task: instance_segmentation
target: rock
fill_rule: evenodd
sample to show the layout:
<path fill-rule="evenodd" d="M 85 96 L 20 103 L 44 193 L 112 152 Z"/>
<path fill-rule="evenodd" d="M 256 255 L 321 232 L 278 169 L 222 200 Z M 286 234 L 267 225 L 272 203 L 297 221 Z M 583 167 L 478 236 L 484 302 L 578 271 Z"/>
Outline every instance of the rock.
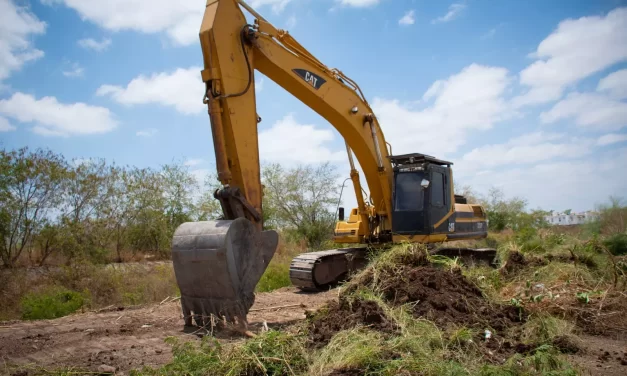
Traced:
<path fill-rule="evenodd" d="M 155 350 L 156 354 L 161 354 L 163 351 L 164 350 L 158 349 Z"/>
<path fill-rule="evenodd" d="M 98 367 L 98 371 L 103 374 L 114 374 L 117 368 L 109 365 L 103 364 Z"/>

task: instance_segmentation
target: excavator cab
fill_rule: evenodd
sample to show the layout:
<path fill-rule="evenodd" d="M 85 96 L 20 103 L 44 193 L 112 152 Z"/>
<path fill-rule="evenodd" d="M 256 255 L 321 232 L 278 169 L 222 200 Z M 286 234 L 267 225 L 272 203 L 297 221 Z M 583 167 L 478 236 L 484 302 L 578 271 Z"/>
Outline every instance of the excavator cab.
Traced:
<path fill-rule="evenodd" d="M 488 235 L 487 216 L 482 206 L 475 204 L 468 204 L 465 197 L 454 194 L 451 162 L 423 154 L 415 153 L 389 157 L 393 166 L 394 176 L 392 226 L 392 233 L 401 237 L 417 238 L 424 242 L 429 243 L 447 240 L 484 238 Z"/>
<path fill-rule="evenodd" d="M 451 162 L 441 160 L 422 154 L 415 153 L 406 155 L 390 156 L 394 171 L 393 212 L 392 217 L 392 232 L 401 235 L 427 235 L 449 231 L 449 221 L 443 220 L 453 208 L 451 189 Z"/>

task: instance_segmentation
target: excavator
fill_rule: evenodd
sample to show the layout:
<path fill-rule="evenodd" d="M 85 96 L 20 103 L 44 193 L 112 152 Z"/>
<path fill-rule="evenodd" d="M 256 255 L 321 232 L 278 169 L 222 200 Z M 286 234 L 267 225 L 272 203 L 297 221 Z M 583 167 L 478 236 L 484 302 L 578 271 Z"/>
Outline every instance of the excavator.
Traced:
<path fill-rule="evenodd" d="M 218 179 L 222 186 L 214 192 L 224 214 L 220 220 L 182 223 L 175 231 L 172 241 L 172 259 L 179 288 L 185 325 L 205 326 L 215 318 L 234 323 L 244 331 L 247 326 L 247 314 L 254 301 L 254 290 L 277 249 L 279 236 L 275 230 L 264 230 L 258 134 L 258 124 L 261 120 L 256 111 L 255 69 L 269 78 L 329 122 L 344 138 L 357 205 L 344 219 L 344 210 L 340 208 L 332 239 L 344 248 L 299 254 L 291 261 L 290 276 L 292 284 L 303 290 L 322 290 L 337 283 L 365 265 L 367 249 L 402 243 L 440 244 L 454 240 L 483 238 L 487 236 L 487 215 L 482 205 L 467 203 L 465 197 L 454 194 L 452 163 L 421 153 L 393 155 L 375 115 L 360 87 L 340 70 L 327 67 L 285 30 L 276 28 L 242 0 L 207 0 L 199 35 L 204 65 L 201 75 L 204 86 L 203 103 L 208 106 Z M 355 159 L 363 171 L 369 194 L 365 197 Z M 254 22 L 248 24 L 244 11 L 254 17 Z"/>

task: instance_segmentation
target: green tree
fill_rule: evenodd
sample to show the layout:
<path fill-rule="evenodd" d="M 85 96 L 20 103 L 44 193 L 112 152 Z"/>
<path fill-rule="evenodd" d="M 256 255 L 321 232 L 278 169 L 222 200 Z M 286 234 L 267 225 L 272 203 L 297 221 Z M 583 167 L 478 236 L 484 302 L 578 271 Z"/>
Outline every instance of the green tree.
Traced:
<path fill-rule="evenodd" d="M 268 226 L 292 232 L 296 236 L 306 239 L 308 246 L 315 249 L 320 247 L 331 236 L 335 221 L 334 211 L 339 193 L 338 175 L 335 170 L 334 166 L 329 163 L 325 163 L 317 166 L 302 166 L 286 169 L 278 164 L 271 164 L 262 169 L 262 180 L 265 187 L 264 192 L 264 211 L 268 210 L 272 214 L 268 219 Z"/>
<path fill-rule="evenodd" d="M 114 172 L 115 168 L 107 165 L 106 161 L 102 159 L 83 161 L 74 161 L 74 167 L 69 172 L 66 189 L 65 204 L 62 210 L 62 221 L 69 230 L 69 235 L 74 238 L 68 241 L 68 246 L 64 248 L 64 252 L 69 259 L 88 257 L 91 261 L 104 262 L 108 251 L 109 236 L 106 227 L 107 223 L 104 209 L 108 200 L 114 193 L 112 188 L 115 177 Z"/>
<path fill-rule="evenodd" d="M 501 189 L 492 187 L 489 191 L 486 199 L 482 199 L 482 203 L 486 210 L 488 216 L 490 229 L 496 231 L 501 231 L 507 228 L 511 228 L 515 230 L 521 228 L 529 219 L 525 210 L 527 203 L 525 199 L 517 197 L 506 199 L 504 193 Z"/>
<path fill-rule="evenodd" d="M 5 266 L 13 267 L 25 248 L 29 244 L 49 213 L 59 205 L 63 195 L 63 184 L 67 175 L 67 164 L 62 156 L 55 154 L 48 150 L 38 149 L 31 152 L 27 147 L 12 151 L 0 150 L 0 235 L 2 239 L 0 246 L 0 258 Z"/>

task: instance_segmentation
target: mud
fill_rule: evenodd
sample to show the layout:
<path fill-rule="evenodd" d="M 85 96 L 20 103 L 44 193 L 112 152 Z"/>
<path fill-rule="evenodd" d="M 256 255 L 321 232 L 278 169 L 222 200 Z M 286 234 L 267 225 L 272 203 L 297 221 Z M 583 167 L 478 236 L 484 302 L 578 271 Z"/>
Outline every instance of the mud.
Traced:
<path fill-rule="evenodd" d="M 431 320 L 442 329 L 448 329 L 454 327 L 465 326 L 483 330 L 489 328 L 501 333 L 524 320 L 524 315 L 517 307 L 491 304 L 483 295 L 480 289 L 462 275 L 459 269 L 449 270 L 428 266 L 414 267 L 404 267 L 396 273 L 383 277 L 380 285 L 385 299 L 391 304 L 396 306 L 412 302 L 412 312 L 415 317 Z"/>
<path fill-rule="evenodd" d="M 339 302 L 333 301 L 329 302 L 325 308 L 314 314 L 310 317 L 309 328 L 309 336 L 313 347 L 318 348 L 324 347 L 337 332 L 361 326 L 384 333 L 392 334 L 398 329 L 395 323 L 390 319 L 386 315 L 382 309 L 376 302 L 357 299 L 350 301 L 345 298 L 340 298 Z"/>

